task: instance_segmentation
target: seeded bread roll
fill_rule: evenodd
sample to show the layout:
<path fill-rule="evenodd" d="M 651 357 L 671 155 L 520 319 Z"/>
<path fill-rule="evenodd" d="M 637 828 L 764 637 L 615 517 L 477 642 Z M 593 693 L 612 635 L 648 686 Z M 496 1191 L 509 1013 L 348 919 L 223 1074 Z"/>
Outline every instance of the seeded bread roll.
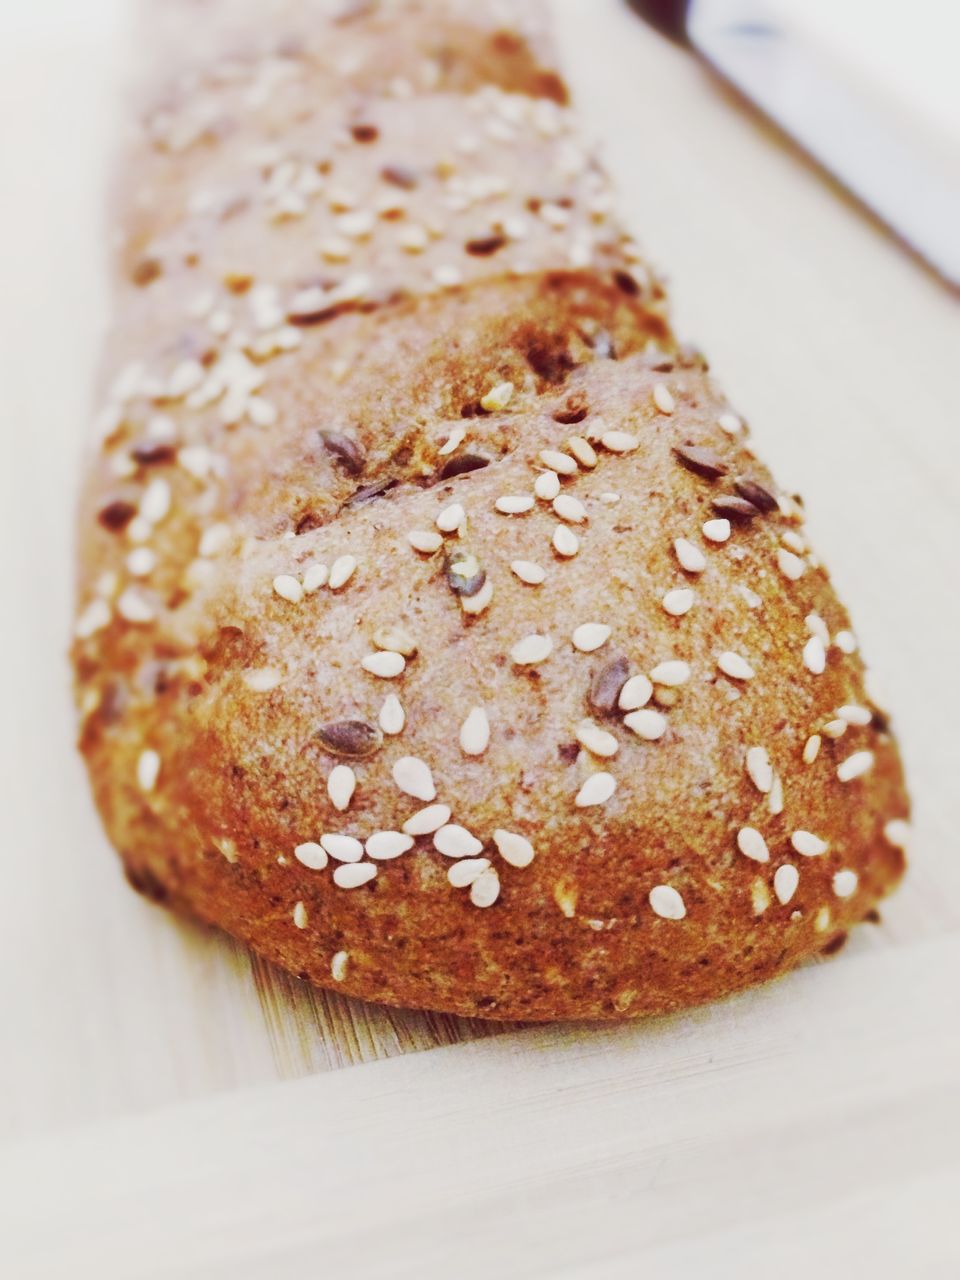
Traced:
<path fill-rule="evenodd" d="M 280 97 L 244 96 L 225 43 L 235 6 L 197 5 L 199 65 L 176 80 L 180 113 L 190 113 L 192 83 L 222 127 L 175 150 L 149 112 L 139 156 L 124 168 L 116 330 L 109 344 L 99 445 L 81 502 L 80 606 L 75 651 L 82 744 L 100 811 L 135 888 L 224 929 L 303 978 L 364 998 L 500 1019 L 619 1018 L 685 1007 L 768 978 L 841 941 L 901 876 L 907 806 L 899 757 L 885 717 L 869 700 L 851 624 L 804 535 L 802 506 L 776 486 L 700 357 L 674 340 L 659 282 L 612 219 L 607 185 L 572 133 L 534 7 L 519 6 L 530 29 L 506 30 L 498 6 L 405 3 L 353 5 L 346 26 L 329 5 L 282 5 L 243 24 L 246 81 L 282 80 Z M 407 88 L 374 74 L 400 18 Z M 443 31 L 441 70 L 425 80 L 416 69 L 435 58 Z"/>

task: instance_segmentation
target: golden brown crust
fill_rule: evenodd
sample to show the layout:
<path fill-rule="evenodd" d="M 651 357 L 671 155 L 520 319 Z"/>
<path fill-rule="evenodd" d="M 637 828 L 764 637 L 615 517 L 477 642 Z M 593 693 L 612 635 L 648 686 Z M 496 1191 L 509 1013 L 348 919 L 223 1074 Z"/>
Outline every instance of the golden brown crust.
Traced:
<path fill-rule="evenodd" d="M 351 263 L 373 281 L 366 296 L 288 320 L 329 209 L 313 205 L 286 230 L 266 226 L 252 187 L 235 232 L 190 209 L 189 182 L 154 203 L 150 235 L 162 271 L 141 287 L 123 284 L 100 452 L 82 507 L 81 615 L 75 651 L 84 751 L 103 818 L 137 888 L 231 932 L 297 974 L 360 997 L 499 1018 L 624 1017 L 686 1006 L 770 977 L 838 941 L 900 877 L 906 801 L 898 755 L 884 718 L 869 702 L 849 621 L 803 535 L 801 507 L 779 491 L 698 359 L 676 349 L 655 280 L 589 201 L 603 189 L 581 165 L 545 192 L 567 140 L 563 114 L 537 138 L 537 98 L 485 90 L 393 101 L 382 134 L 336 153 L 342 170 L 370 201 L 388 152 L 421 145 L 429 183 L 417 219 L 452 193 L 442 166 L 464 121 L 512 120 L 513 138 L 469 153 L 510 173 L 503 201 L 531 207 L 523 262 L 513 238 L 489 254 L 458 253 L 466 284 L 445 288 L 392 252 L 390 219 L 354 245 Z M 443 830 L 404 837 L 403 825 L 426 806 L 446 805 Z M 451 207 L 439 243 L 461 245 L 465 210 Z M 238 292 L 222 281 L 231 256 L 252 279 Z M 219 172 L 249 185 L 240 146 Z M 569 231 L 590 237 L 588 260 L 570 259 Z M 270 324 L 245 335 L 252 292 Z M 202 250 L 191 268 L 174 248 L 192 237 Z M 217 297 L 191 317 L 198 282 Z M 544 197 L 569 217 L 539 216 Z"/>

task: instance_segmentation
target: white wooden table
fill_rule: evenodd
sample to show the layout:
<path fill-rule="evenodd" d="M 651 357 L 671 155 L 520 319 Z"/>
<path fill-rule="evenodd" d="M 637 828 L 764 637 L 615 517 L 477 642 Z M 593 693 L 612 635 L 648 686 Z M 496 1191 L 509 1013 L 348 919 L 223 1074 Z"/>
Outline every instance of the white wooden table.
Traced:
<path fill-rule="evenodd" d="M 956 301 L 872 221 L 693 62 L 644 30 L 615 0 L 555 0 L 568 70 L 588 132 L 598 138 L 646 249 L 670 269 L 678 327 L 706 349 L 779 477 L 807 495 L 812 531 L 852 612 L 903 739 L 917 812 L 910 876 L 876 927 L 862 927 L 839 956 L 764 989 L 686 1016 L 611 1029 L 511 1029 L 360 1005 L 306 988 L 217 936 L 178 922 L 129 893 L 100 831 L 74 754 L 65 651 L 70 603 L 72 502 L 104 307 L 101 202 L 109 140 L 119 121 L 115 81 L 125 0 L 39 0 L 0 7 L 3 444 L 0 558 L 4 602 L 0 937 L 0 1272 L 11 1277 L 89 1277 L 482 1276 L 808 1276 L 957 1277 L 960 1253 L 954 1222 L 960 1185 L 960 852 L 957 829 L 960 470 L 956 403 L 960 329 Z"/>

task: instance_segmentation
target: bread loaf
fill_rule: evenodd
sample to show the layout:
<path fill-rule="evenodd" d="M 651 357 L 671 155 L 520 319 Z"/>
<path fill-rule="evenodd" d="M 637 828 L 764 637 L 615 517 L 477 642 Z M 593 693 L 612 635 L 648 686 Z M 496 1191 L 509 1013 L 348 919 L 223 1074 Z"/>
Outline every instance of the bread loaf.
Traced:
<path fill-rule="evenodd" d="M 675 340 L 659 280 L 614 218 L 607 180 L 577 138 L 537 7 L 437 0 L 238 4 L 173 0 L 153 14 L 154 71 L 118 181 L 114 329 L 107 346 L 97 441 L 81 503 L 78 619 L 74 649 L 81 741 L 98 805 L 134 888 L 226 930 L 302 978 L 365 998 L 497 1019 L 618 1018 L 680 1008 L 777 975 L 816 952 L 833 950 L 901 876 L 907 796 L 887 717 L 870 702 L 852 625 L 804 534 L 802 505 L 774 482 L 700 356 Z M 175 38 L 191 30 L 189 61 Z"/>

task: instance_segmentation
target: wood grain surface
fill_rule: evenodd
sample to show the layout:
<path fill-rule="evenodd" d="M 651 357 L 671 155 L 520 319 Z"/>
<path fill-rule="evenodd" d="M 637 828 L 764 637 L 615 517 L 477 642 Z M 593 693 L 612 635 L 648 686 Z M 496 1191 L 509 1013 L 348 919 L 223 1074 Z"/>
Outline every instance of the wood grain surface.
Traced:
<path fill-rule="evenodd" d="M 360 1005 L 304 987 L 216 935 L 177 921 L 131 894 L 100 831 L 75 754 L 65 652 L 70 606 L 74 493 L 105 306 L 102 195 L 110 147 L 123 123 L 117 87 L 125 60 L 125 0 L 40 0 L 0 10 L 3 434 L 0 559 L 3 574 L 2 897 L 0 996 L 5 1031 L 0 1066 L 0 1270 L 12 1276 L 294 1276 L 312 1261 L 352 1275 L 474 1274 L 603 1276 L 759 1274 L 774 1258 L 778 1274 L 960 1275 L 960 1249 L 947 1229 L 960 1186 L 957 987 L 960 938 L 957 764 L 960 506 L 956 387 L 960 334 L 957 301 L 871 219 L 700 66 L 644 29 L 617 0 L 554 0 L 566 64 L 587 133 L 598 140 L 644 248 L 669 270 L 678 329 L 705 349 L 781 481 L 806 495 L 812 537 L 832 570 L 901 735 L 916 808 L 911 872 L 878 926 L 861 928 L 838 958 L 712 1009 L 636 1027 L 521 1030 Z"/>

